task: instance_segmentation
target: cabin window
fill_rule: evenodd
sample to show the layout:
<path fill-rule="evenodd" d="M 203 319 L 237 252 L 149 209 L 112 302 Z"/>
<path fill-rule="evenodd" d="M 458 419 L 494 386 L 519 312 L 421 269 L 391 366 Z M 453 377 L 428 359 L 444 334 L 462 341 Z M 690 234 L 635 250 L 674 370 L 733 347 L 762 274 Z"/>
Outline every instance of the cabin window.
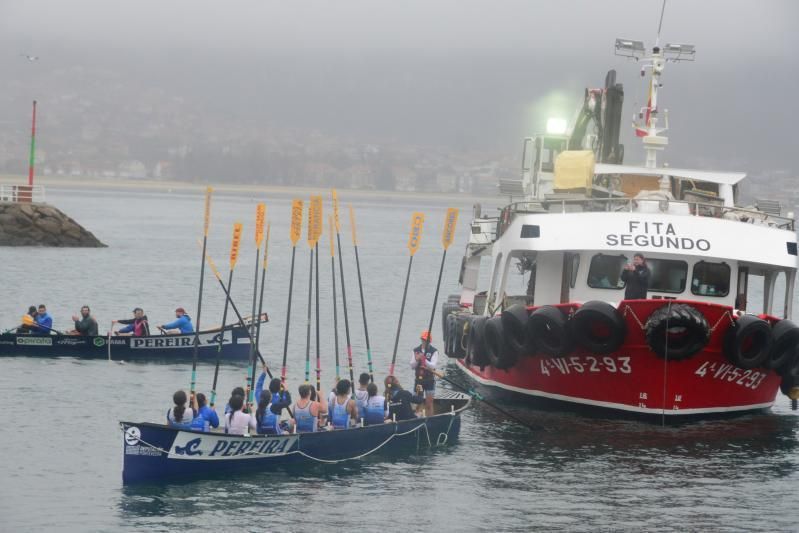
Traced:
<path fill-rule="evenodd" d="M 589 269 L 588 278 L 588 284 L 590 288 L 613 289 L 620 289 L 624 288 L 624 283 L 620 277 L 623 267 L 629 259 L 623 255 L 616 256 L 610 255 L 599 254 L 592 257 Z"/>
<path fill-rule="evenodd" d="M 647 259 L 646 262 L 650 270 L 649 291 L 657 292 L 680 293 L 684 292 L 686 285 L 688 265 L 685 261 L 662 259 Z"/>
<path fill-rule="evenodd" d="M 691 291 L 694 295 L 718 297 L 726 297 L 729 293 L 731 269 L 726 263 L 716 263 L 701 261 L 694 265 L 691 286 Z"/>

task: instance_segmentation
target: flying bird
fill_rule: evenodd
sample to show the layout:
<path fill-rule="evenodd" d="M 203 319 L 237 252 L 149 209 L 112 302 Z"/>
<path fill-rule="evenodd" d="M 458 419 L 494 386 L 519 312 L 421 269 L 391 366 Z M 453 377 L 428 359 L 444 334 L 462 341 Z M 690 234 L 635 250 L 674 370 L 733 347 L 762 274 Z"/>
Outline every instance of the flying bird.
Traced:
<path fill-rule="evenodd" d="M 38 56 L 34 56 L 22 53 L 21 52 L 20 56 L 26 58 L 28 61 L 33 62 L 38 60 L 39 58 Z"/>

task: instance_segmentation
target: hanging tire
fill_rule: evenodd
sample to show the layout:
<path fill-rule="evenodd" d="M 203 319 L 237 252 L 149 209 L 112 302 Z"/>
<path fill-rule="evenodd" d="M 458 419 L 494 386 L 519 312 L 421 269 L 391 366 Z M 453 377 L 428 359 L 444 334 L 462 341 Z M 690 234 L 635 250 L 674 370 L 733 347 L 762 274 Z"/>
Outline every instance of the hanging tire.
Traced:
<path fill-rule="evenodd" d="M 768 322 L 752 315 L 743 315 L 735 321 L 733 325 L 728 328 L 724 340 L 724 354 L 730 362 L 742 369 L 751 369 L 763 366 L 769 357 L 773 342 L 770 326 Z"/>
<path fill-rule="evenodd" d="M 479 366 L 481 370 L 490 364 L 485 344 L 484 332 L 486 323 L 488 319 L 484 316 L 475 317 L 471 322 L 468 349 L 468 354 L 469 360 L 472 365 Z"/>
<path fill-rule="evenodd" d="M 456 303 L 444 302 L 446 303 L 442 303 L 442 338 L 446 339 L 448 335 L 448 326 L 447 319 L 450 314 L 460 311 L 460 305 Z"/>
<path fill-rule="evenodd" d="M 534 355 L 536 351 L 535 346 L 530 337 L 528 326 L 529 314 L 525 305 L 521 304 L 516 304 L 503 311 L 501 317 L 502 325 L 504 330 L 508 349 L 517 357 Z"/>
<path fill-rule="evenodd" d="M 452 342 L 452 354 L 449 356 L 459 359 L 466 357 L 468 345 L 468 339 L 471 325 L 472 314 L 463 312 L 453 315 L 455 318 L 455 324 L 450 334 Z"/>
<path fill-rule="evenodd" d="M 659 357 L 674 360 L 681 360 L 688 359 L 706 346 L 710 337 L 710 327 L 704 315 L 692 306 L 685 304 L 665 305 L 654 311 L 647 321 L 645 327 L 646 341 L 652 351 Z"/>
<path fill-rule="evenodd" d="M 787 368 L 793 364 L 799 342 L 799 327 L 789 320 L 785 319 L 779 321 L 773 326 L 771 331 L 773 340 L 772 347 L 766 362 L 766 367 L 775 370 L 781 374 Z"/>
<path fill-rule="evenodd" d="M 535 345 L 538 353 L 556 357 L 562 356 L 570 352 L 574 348 L 573 339 L 568 330 L 566 316 L 557 308 L 553 306 L 544 306 L 537 309 L 530 315 L 527 325 L 529 337 Z"/>
<path fill-rule="evenodd" d="M 570 319 L 570 329 L 573 334 L 576 344 L 590 352 L 605 355 L 616 351 L 624 342 L 627 330 L 626 322 L 615 307 L 603 301 L 589 301 L 581 306 Z"/>
<path fill-rule="evenodd" d="M 500 316 L 496 316 L 489 319 L 486 323 L 484 329 L 484 336 L 486 352 L 491 365 L 495 368 L 505 370 L 513 367 L 516 363 L 518 357 L 515 352 L 511 351 L 508 346 L 506 340 L 507 338 L 504 332 L 503 322 Z"/>
<path fill-rule="evenodd" d="M 454 338 L 457 334 L 455 325 L 456 319 L 456 315 L 454 314 L 447 315 L 445 320 L 446 324 L 446 334 L 444 337 L 444 352 L 447 356 L 451 356 L 454 350 L 455 342 Z"/>

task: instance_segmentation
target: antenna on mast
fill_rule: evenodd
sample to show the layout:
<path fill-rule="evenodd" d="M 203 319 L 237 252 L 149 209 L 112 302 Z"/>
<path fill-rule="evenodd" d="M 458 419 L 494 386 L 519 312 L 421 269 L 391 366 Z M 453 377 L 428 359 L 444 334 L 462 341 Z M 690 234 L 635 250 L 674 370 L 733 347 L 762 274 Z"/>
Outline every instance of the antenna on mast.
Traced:
<path fill-rule="evenodd" d="M 657 168 L 657 152 L 662 151 L 668 145 L 668 138 L 662 134 L 668 130 L 668 112 L 664 109 L 664 126 L 658 127 L 659 110 L 658 105 L 658 92 L 662 85 L 660 78 L 667 62 L 690 61 L 695 60 L 695 46 L 690 44 L 666 44 L 663 48 L 659 44 L 666 4 L 664 0 L 661 11 L 656 41 L 649 54 L 642 41 L 617 38 L 615 42 L 615 55 L 632 59 L 637 61 L 642 60 L 641 77 L 646 76 L 646 71 L 650 70 L 650 76 L 647 105 L 641 108 L 633 119 L 633 126 L 636 136 L 641 137 L 646 153 L 646 168 Z"/>

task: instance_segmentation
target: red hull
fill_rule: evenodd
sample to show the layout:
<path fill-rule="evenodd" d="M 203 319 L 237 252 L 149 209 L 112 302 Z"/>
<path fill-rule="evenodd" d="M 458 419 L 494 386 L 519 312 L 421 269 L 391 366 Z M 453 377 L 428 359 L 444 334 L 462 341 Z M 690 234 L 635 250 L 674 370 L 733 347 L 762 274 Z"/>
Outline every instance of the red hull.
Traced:
<path fill-rule="evenodd" d="M 627 334 L 623 347 L 609 355 L 598 355 L 577 349 L 565 357 L 553 358 L 539 355 L 521 358 L 510 370 L 499 370 L 489 366 L 483 369 L 458 361 L 459 366 L 472 379 L 485 386 L 511 392 L 573 404 L 647 415 L 691 416 L 760 410 L 771 407 L 775 400 L 781 379 L 776 372 L 762 368 L 743 370 L 728 362 L 721 350 L 723 337 L 732 320 L 729 307 L 695 302 L 689 302 L 704 314 L 712 329 L 707 347 L 687 360 L 667 361 L 655 355 L 647 345 L 642 325 L 655 309 L 664 305 L 662 300 L 622 302 L 619 308 L 627 322 Z"/>

